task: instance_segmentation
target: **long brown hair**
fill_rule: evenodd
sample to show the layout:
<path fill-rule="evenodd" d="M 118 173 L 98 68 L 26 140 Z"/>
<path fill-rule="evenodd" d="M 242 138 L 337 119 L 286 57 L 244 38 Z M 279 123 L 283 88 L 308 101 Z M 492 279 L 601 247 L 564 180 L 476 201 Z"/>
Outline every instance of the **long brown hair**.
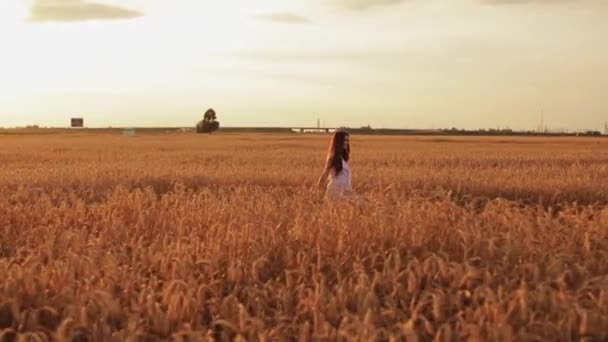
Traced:
<path fill-rule="evenodd" d="M 350 157 L 350 141 L 346 148 L 344 148 L 344 143 L 346 138 L 350 136 L 347 132 L 341 130 L 335 132 L 332 137 L 329 148 L 327 158 L 329 166 L 334 170 L 335 174 L 339 174 L 343 168 L 342 160 L 349 162 Z"/>

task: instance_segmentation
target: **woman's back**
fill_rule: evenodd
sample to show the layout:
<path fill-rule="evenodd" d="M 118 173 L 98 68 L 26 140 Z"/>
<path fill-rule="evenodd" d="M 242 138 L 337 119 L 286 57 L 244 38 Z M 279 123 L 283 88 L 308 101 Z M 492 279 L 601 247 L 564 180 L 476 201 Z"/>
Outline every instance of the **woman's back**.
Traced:
<path fill-rule="evenodd" d="M 351 185 L 352 174 L 349 163 L 342 159 L 342 170 L 338 173 L 334 170 L 331 172 L 329 182 L 327 186 L 328 192 L 334 194 L 342 194 L 346 192 L 350 192 L 352 188 Z"/>

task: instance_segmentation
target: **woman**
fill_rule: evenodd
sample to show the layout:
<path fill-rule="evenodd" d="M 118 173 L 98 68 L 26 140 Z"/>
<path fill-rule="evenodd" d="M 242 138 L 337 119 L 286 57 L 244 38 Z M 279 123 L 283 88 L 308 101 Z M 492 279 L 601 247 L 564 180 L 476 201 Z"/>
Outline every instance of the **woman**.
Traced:
<path fill-rule="evenodd" d="M 351 171 L 349 163 L 350 157 L 350 138 L 348 133 L 343 131 L 336 131 L 332 137 L 328 152 L 327 161 L 324 171 L 318 181 L 318 187 L 321 188 L 326 184 L 326 198 L 331 199 L 336 199 L 346 195 L 347 196 L 352 194 L 351 177 Z"/>

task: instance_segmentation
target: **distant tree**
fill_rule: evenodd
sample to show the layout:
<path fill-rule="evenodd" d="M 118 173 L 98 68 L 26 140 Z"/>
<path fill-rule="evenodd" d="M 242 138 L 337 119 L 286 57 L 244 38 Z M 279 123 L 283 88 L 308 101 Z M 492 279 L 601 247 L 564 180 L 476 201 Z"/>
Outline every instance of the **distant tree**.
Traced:
<path fill-rule="evenodd" d="M 196 133 L 211 133 L 218 130 L 220 128 L 220 124 L 217 120 L 217 116 L 216 112 L 212 109 L 208 109 L 203 116 L 203 120 L 199 122 L 196 126 Z"/>

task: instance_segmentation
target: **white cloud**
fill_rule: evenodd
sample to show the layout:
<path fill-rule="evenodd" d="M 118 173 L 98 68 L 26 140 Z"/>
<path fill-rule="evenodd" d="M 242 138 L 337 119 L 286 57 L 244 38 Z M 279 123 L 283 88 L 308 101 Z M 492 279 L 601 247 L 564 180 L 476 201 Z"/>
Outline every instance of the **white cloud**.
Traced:
<path fill-rule="evenodd" d="M 125 8 L 118 6 L 80 0 L 38 0 L 31 6 L 29 21 L 34 22 L 74 22 L 94 20 L 113 20 L 137 18 L 143 15 L 141 12 L 134 10 Z"/>

